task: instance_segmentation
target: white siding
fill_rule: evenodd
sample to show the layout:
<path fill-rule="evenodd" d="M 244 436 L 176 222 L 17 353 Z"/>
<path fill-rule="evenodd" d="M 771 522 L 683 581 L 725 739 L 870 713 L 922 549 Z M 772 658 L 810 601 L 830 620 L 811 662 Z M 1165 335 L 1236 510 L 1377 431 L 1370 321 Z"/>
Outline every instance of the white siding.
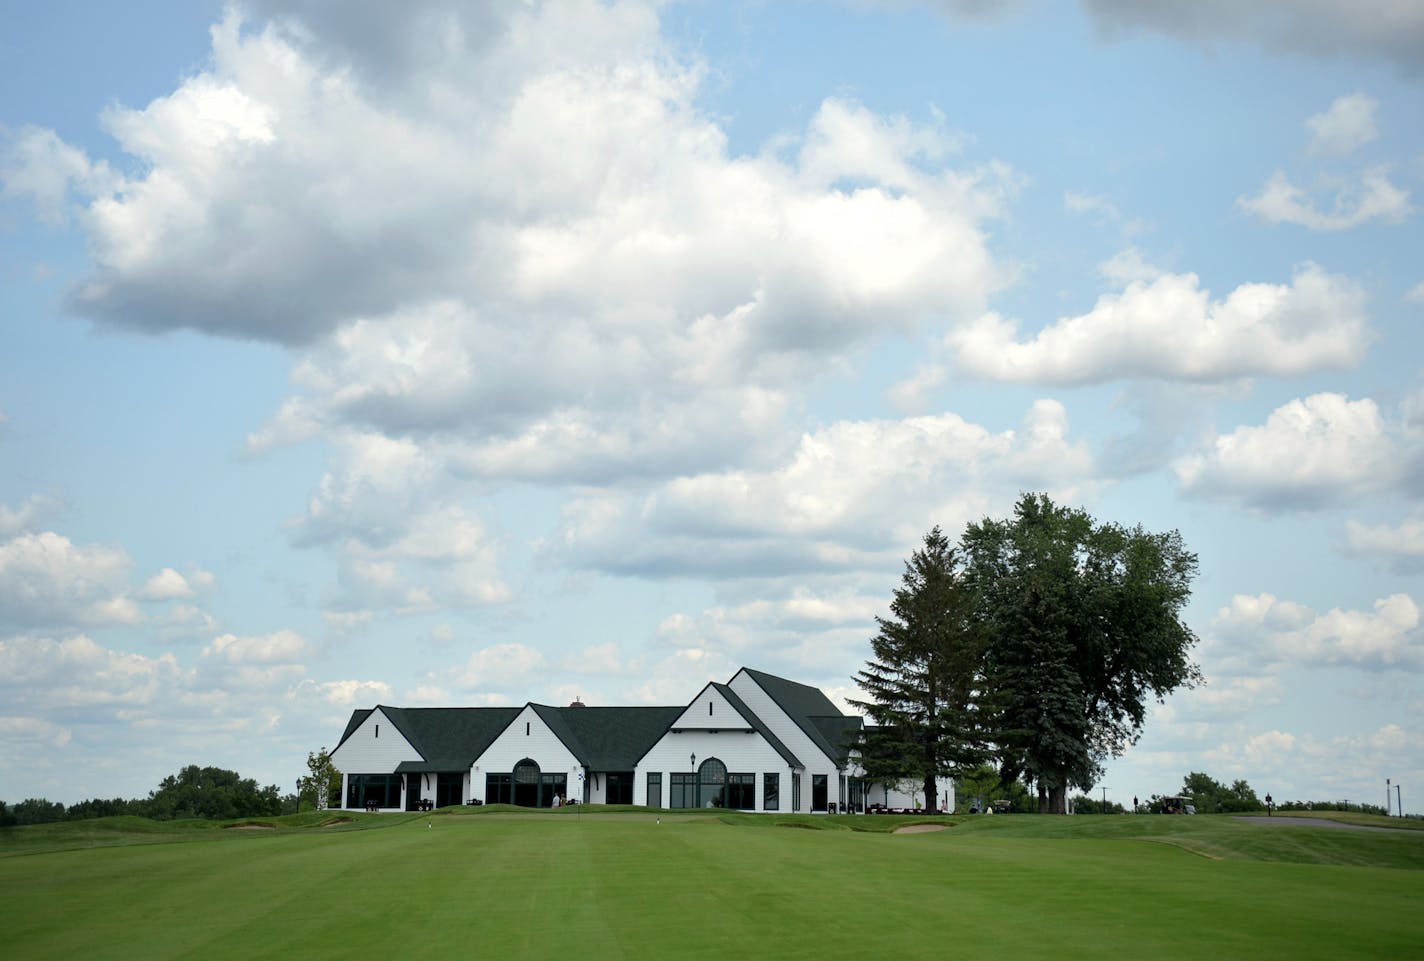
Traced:
<path fill-rule="evenodd" d="M 919 808 L 923 803 L 922 785 L 903 782 L 888 789 L 882 784 L 871 784 L 867 786 L 866 805 L 881 803 L 890 808 Z M 937 802 L 941 811 L 954 812 L 956 803 L 956 795 L 954 781 L 950 778 L 938 778 L 937 783 Z"/>
<path fill-rule="evenodd" d="M 381 710 L 377 707 L 362 723 L 331 755 L 332 764 L 343 773 L 342 806 L 346 803 L 347 775 L 393 773 L 402 761 L 421 761 L 421 756 L 400 733 Z M 404 788 L 402 794 L 402 808 L 404 805 Z"/>
<path fill-rule="evenodd" d="M 577 796 L 582 788 L 577 774 L 581 766 L 573 754 L 548 727 L 533 708 L 527 706 L 476 761 L 471 776 L 471 797 L 485 800 L 485 775 L 492 773 L 511 773 L 520 760 L 528 757 L 538 764 L 542 773 L 565 773 L 567 777 L 567 790 L 570 795 Z"/>
<path fill-rule="evenodd" d="M 780 811 L 789 810 L 789 763 L 760 735 L 754 732 L 689 730 L 681 733 L 667 732 L 641 761 L 634 775 L 634 804 L 647 805 L 647 772 L 660 772 L 662 777 L 662 807 L 668 805 L 672 773 L 694 772 L 709 758 L 716 758 L 726 765 L 728 773 L 753 773 L 757 776 L 754 788 L 755 810 L 762 810 L 764 773 L 780 773 Z M 706 718 L 707 699 L 704 693 L 689 710 L 690 715 L 697 718 L 699 705 L 702 719 Z M 718 695 L 717 700 L 728 712 L 727 717 L 735 717 L 726 701 Z M 690 761 L 693 754 L 697 756 L 695 765 Z"/>
<path fill-rule="evenodd" d="M 769 729 L 806 767 L 802 778 L 799 809 L 802 813 L 811 811 L 812 775 L 823 774 L 827 776 L 828 802 L 841 803 L 839 778 L 835 762 L 827 756 L 793 719 L 789 717 L 746 671 L 742 669 L 728 684 Z M 782 785 L 782 810 L 790 810 L 792 796 L 790 784 Z"/>
<path fill-rule="evenodd" d="M 751 728 L 751 722 L 740 714 L 715 687 L 708 685 L 670 727 L 675 728 L 688 728 L 702 730 L 726 730 L 730 728 Z"/>

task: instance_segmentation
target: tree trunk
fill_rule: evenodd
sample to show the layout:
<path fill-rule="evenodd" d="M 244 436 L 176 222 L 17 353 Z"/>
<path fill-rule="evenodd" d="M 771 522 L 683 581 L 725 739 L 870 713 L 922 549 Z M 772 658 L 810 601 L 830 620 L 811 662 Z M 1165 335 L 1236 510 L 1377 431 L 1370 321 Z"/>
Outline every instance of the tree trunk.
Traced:
<path fill-rule="evenodd" d="M 923 786 L 924 787 L 925 809 L 932 811 L 937 809 L 936 783 L 933 775 L 926 775 Z"/>
<path fill-rule="evenodd" d="M 1065 778 L 1063 783 L 1046 782 L 1041 778 L 1037 782 L 1038 814 L 1067 814 L 1067 790 Z"/>

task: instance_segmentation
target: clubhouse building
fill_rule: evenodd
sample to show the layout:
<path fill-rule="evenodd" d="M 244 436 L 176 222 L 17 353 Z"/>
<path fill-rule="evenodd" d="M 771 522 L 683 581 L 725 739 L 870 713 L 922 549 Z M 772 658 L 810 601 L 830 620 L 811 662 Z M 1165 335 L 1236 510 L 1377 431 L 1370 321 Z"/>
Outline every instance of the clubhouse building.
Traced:
<path fill-rule="evenodd" d="M 668 707 L 590 707 L 577 702 L 565 708 L 529 703 L 521 707 L 451 708 L 402 708 L 382 706 L 354 711 L 330 759 L 343 776 L 343 806 L 348 809 L 407 810 L 471 803 L 502 803 L 545 808 L 555 803 L 628 804 L 670 809 L 720 807 L 733 810 L 812 813 L 914 807 L 913 798 L 892 786 L 866 779 L 855 760 L 863 719 L 842 714 L 820 689 L 744 667 L 726 683 L 709 682 L 687 705 Z M 953 782 L 944 778 L 939 788 L 944 810 L 954 810 Z"/>

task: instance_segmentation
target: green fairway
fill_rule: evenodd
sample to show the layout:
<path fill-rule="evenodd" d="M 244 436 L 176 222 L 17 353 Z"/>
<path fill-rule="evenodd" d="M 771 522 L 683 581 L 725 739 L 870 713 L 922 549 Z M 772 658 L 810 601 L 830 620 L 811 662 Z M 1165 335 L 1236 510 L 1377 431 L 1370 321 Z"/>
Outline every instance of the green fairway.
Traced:
<path fill-rule="evenodd" d="M 976 818 L 937 833 L 889 834 L 893 819 L 747 817 L 626 813 L 489 813 L 424 816 L 381 815 L 323 828 L 312 817 L 271 831 L 113 824 L 106 839 L 100 822 L 0 832 L 0 882 L 5 954 L 8 959 L 205 958 L 615 958 L 938 959 L 966 953 L 1019 957 L 1160 959 L 1215 958 L 1416 958 L 1424 941 L 1424 834 L 1260 825 L 1223 818 Z"/>

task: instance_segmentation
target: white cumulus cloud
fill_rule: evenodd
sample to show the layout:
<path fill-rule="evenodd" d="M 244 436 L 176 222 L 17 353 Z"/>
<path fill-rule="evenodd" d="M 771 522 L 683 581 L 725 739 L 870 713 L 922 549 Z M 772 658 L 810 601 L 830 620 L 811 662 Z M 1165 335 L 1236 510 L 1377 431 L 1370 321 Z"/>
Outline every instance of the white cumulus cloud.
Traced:
<path fill-rule="evenodd" d="M 1339 393 L 1322 393 L 1291 401 L 1273 411 L 1263 426 L 1243 426 L 1211 440 L 1201 451 L 1178 460 L 1175 469 L 1183 490 L 1190 494 L 1233 500 L 1260 508 L 1315 508 L 1374 492 L 1396 489 L 1407 480 L 1407 438 L 1384 418 L 1375 402 L 1368 398 L 1353 400 Z"/>
<path fill-rule="evenodd" d="M 1373 98 L 1359 92 L 1336 98 L 1327 111 L 1310 117 L 1305 123 L 1312 136 L 1310 147 L 1312 153 L 1335 155 L 1345 155 L 1378 138 L 1379 133 L 1374 121 L 1374 114 L 1379 102 Z"/>
<path fill-rule="evenodd" d="M 204 656 L 216 658 L 232 664 L 290 664 L 299 661 L 308 651 L 307 641 L 298 633 L 291 630 L 281 630 L 270 634 L 255 636 L 239 636 L 228 633 L 218 636 L 204 649 Z"/>
<path fill-rule="evenodd" d="M 1095 466 L 1087 446 L 1071 437 L 1065 408 L 1059 402 L 1045 399 L 1031 405 L 1019 429 L 995 433 L 951 413 L 898 420 L 841 421 L 807 434 L 780 461 L 764 469 L 735 469 L 677 477 L 641 497 L 615 492 L 591 493 L 569 507 L 559 544 L 567 557 L 579 566 L 662 577 L 695 572 L 720 578 L 777 576 L 794 572 L 855 570 L 885 562 L 886 554 L 920 538 L 927 516 L 950 530 L 979 517 L 1010 490 L 1051 488 L 1068 495 L 1093 483 Z"/>
<path fill-rule="evenodd" d="M 44 495 L 31 495 L 17 507 L 13 508 L 0 503 L 0 537 L 9 537 L 19 533 L 32 532 L 62 506 L 57 499 Z M 4 425 L 4 414 L 0 411 L 0 426 Z"/>
<path fill-rule="evenodd" d="M 139 592 L 139 596 L 144 600 L 161 601 L 189 598 L 194 594 L 193 589 L 183 575 L 171 568 L 166 568 L 149 578 Z"/>
<path fill-rule="evenodd" d="M 1409 594 L 1398 593 L 1376 600 L 1371 611 L 1332 609 L 1323 613 L 1268 595 L 1234 597 L 1232 604 L 1218 612 L 1212 626 L 1254 646 L 1254 657 L 1279 665 L 1312 668 L 1349 666 L 1372 671 L 1424 671 L 1424 632 L 1420 631 L 1420 609 Z"/>
<path fill-rule="evenodd" d="M 1130 272 L 1137 275 L 1120 293 L 1104 294 L 1088 313 L 1060 319 L 1029 338 L 1020 339 L 1016 323 L 991 313 L 945 337 L 958 367 L 973 376 L 1000 381 L 1075 385 L 1127 378 L 1143 378 L 1206 382 L 1266 374 L 1282 376 L 1355 365 L 1363 356 L 1369 337 L 1363 294 L 1355 283 L 1309 263 L 1297 269 L 1290 285 L 1258 283 L 1240 285 L 1223 300 L 1214 300 L 1195 274 L 1145 274 L 1140 263 Z"/>
<path fill-rule="evenodd" d="M 1346 230 L 1377 220 L 1387 223 L 1399 223 L 1413 211 L 1409 192 L 1391 183 L 1387 166 L 1377 166 L 1361 172 L 1357 179 L 1327 182 L 1332 194 L 1325 209 L 1320 208 L 1311 192 L 1297 186 L 1281 171 L 1274 172 L 1257 196 L 1240 198 L 1238 202 L 1243 209 L 1271 223 L 1286 223 L 1321 231 Z"/>
<path fill-rule="evenodd" d="M 486 647 L 473 652 L 452 680 L 461 686 L 485 692 L 511 690 L 516 692 L 529 689 L 535 685 L 535 674 L 545 666 L 546 660 L 541 652 L 524 644 L 515 642 Z"/>
<path fill-rule="evenodd" d="M 77 545 L 61 534 L 48 531 L 36 534 L 22 534 L 0 545 L 0 623 L 25 626 L 42 625 L 94 625 L 136 622 L 141 618 L 137 606 L 128 595 L 127 581 L 132 562 L 123 548 L 100 545 Z"/>
<path fill-rule="evenodd" d="M 1378 557 L 1410 566 L 1424 565 L 1424 519 L 1406 520 L 1398 525 L 1368 525 L 1352 520 L 1347 522 L 1346 529 L 1348 550 L 1355 554 Z"/>

